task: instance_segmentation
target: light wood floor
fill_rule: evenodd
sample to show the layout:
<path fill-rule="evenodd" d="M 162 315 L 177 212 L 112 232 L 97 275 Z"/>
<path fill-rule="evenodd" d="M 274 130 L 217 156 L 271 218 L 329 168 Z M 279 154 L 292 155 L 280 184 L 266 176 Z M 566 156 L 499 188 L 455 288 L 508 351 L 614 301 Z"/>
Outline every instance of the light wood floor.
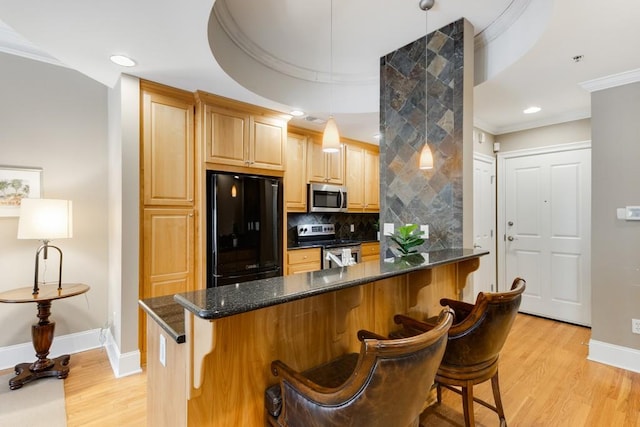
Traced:
<path fill-rule="evenodd" d="M 519 315 L 502 352 L 500 364 L 500 379 L 503 402 L 509 426 L 594 426 L 640 426 L 640 374 L 630 372 L 586 360 L 590 329 L 525 315 Z M 90 426 L 146 426 L 146 372 L 115 380 L 106 354 L 102 349 L 72 355 L 70 376 L 65 380 L 66 406 L 69 427 Z M 421 419 L 425 426 L 464 426 L 460 397 L 444 389 L 442 405 L 436 405 L 426 410 Z M 477 426 L 498 426 L 496 414 L 477 404 L 475 410 Z M 490 402 L 492 398 L 489 383 L 476 386 L 476 395 Z"/>

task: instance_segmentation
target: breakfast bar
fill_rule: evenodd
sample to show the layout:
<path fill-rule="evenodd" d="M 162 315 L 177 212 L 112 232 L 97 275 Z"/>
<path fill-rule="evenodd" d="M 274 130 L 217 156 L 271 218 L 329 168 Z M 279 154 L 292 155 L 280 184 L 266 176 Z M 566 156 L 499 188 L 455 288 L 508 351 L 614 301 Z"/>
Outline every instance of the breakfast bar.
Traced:
<path fill-rule="evenodd" d="M 458 298 L 467 281 L 469 274 L 478 268 L 481 256 L 487 251 L 467 249 L 448 249 L 434 251 L 406 258 L 364 262 L 350 266 L 266 279 L 162 297 L 141 300 L 140 304 L 147 314 L 148 426 L 258 426 L 264 424 L 264 389 L 278 381 L 270 372 L 271 361 L 279 359 L 300 370 L 322 363 L 342 354 L 359 350 L 360 346 L 356 334 L 359 329 L 367 329 L 386 336 L 394 327 L 393 316 L 400 312 L 423 319 L 439 313 L 441 298 Z"/>

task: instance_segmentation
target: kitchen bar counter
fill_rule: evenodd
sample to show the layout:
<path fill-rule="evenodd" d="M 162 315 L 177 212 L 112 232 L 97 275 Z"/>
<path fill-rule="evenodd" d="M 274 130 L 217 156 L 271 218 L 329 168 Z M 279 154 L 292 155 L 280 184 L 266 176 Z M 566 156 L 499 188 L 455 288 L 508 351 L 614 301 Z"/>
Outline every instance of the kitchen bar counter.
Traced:
<path fill-rule="evenodd" d="M 330 292 L 409 273 L 415 271 L 433 268 L 441 265 L 468 260 L 487 254 L 486 250 L 462 249 L 436 250 L 422 255 L 425 261 L 416 261 L 416 254 L 409 262 L 399 258 L 389 261 L 369 261 L 342 268 L 337 268 L 260 280 L 175 295 L 175 301 L 202 319 L 216 319 L 288 302 L 324 293 Z"/>
<path fill-rule="evenodd" d="M 279 359 L 300 371 L 316 366 L 346 353 L 359 351 L 361 344 L 357 338 L 357 331 L 363 328 L 385 336 L 396 328 L 392 317 L 400 312 L 422 320 L 437 314 L 442 308 L 439 303 L 440 298 L 458 299 L 470 273 L 479 267 L 480 258 L 489 252 L 479 250 L 453 249 L 429 252 L 427 259 L 412 258 L 401 260 L 363 262 L 352 266 L 268 279 L 140 301 L 147 314 L 147 425 L 160 426 L 218 427 L 264 425 L 264 390 L 278 381 L 270 371 L 271 361 Z"/>

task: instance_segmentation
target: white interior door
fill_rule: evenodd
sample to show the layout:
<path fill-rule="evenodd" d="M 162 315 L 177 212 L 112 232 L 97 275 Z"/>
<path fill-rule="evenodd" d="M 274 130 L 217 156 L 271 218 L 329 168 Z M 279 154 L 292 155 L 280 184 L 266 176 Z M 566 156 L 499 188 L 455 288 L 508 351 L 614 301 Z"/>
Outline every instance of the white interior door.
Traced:
<path fill-rule="evenodd" d="M 590 325 L 590 236 L 591 148 L 583 148 L 510 157 L 504 160 L 504 214 L 502 222 L 504 257 L 504 282 L 505 289 L 516 276 L 523 277 L 527 283 L 520 310 L 524 312 L 584 325 Z"/>
<path fill-rule="evenodd" d="M 496 192 L 495 167 L 495 158 L 478 153 L 474 153 L 473 199 L 473 221 L 474 247 L 489 250 L 490 254 L 481 257 L 479 269 L 472 274 L 472 280 L 473 286 L 466 286 L 463 296 L 465 301 L 474 302 L 478 292 L 496 292 L 496 252 L 495 235 L 496 217 L 495 196 Z"/>

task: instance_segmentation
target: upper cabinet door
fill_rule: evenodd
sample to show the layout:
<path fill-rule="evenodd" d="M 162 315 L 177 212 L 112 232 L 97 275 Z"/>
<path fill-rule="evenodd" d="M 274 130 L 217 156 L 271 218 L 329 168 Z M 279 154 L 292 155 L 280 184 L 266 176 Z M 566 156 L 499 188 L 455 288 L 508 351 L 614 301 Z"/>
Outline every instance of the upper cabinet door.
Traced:
<path fill-rule="evenodd" d="M 219 163 L 236 166 L 248 166 L 249 148 L 249 130 L 250 116 L 244 113 L 208 105 L 204 105 L 204 136 L 206 143 L 206 161 L 215 163 Z"/>
<path fill-rule="evenodd" d="M 364 156 L 364 210 L 367 212 L 379 212 L 380 206 L 380 188 L 379 157 L 379 153 L 364 149 Z"/>
<path fill-rule="evenodd" d="M 364 205 L 364 187 L 370 183 L 365 182 L 364 177 L 364 150 L 357 146 L 347 145 L 346 150 L 347 178 L 346 184 L 348 192 L 348 199 L 347 207 L 349 211 L 362 212 Z"/>
<path fill-rule="evenodd" d="M 327 182 L 329 183 L 342 185 L 345 181 L 344 174 L 345 167 L 344 166 L 345 151 L 344 144 L 341 144 L 339 152 L 335 153 L 325 153 L 326 170 L 326 174 Z"/>
<path fill-rule="evenodd" d="M 285 164 L 285 153 L 287 132 L 286 129 L 286 122 L 272 117 L 252 116 L 251 121 L 252 125 L 251 129 L 249 154 L 248 159 L 250 167 L 275 170 L 284 170 Z"/>
<path fill-rule="evenodd" d="M 307 175 L 309 182 L 313 182 L 328 183 L 342 185 L 344 182 L 344 145 L 342 144 L 339 152 L 335 153 L 325 153 L 322 149 L 322 144 L 320 140 L 314 137 L 309 138 L 308 151 L 308 173 Z"/>
<path fill-rule="evenodd" d="M 284 177 L 285 191 L 285 196 L 287 212 L 307 212 L 307 191 L 306 180 L 307 158 L 307 137 L 302 135 L 290 133 L 288 137 L 286 154 L 287 166 L 286 172 Z"/>
<path fill-rule="evenodd" d="M 143 110 L 142 119 L 143 139 L 142 144 L 143 170 L 143 204 L 148 205 L 161 205 L 192 206 L 194 198 L 194 111 L 195 103 L 192 96 L 169 96 L 163 93 L 155 93 L 152 88 L 142 86 Z"/>

